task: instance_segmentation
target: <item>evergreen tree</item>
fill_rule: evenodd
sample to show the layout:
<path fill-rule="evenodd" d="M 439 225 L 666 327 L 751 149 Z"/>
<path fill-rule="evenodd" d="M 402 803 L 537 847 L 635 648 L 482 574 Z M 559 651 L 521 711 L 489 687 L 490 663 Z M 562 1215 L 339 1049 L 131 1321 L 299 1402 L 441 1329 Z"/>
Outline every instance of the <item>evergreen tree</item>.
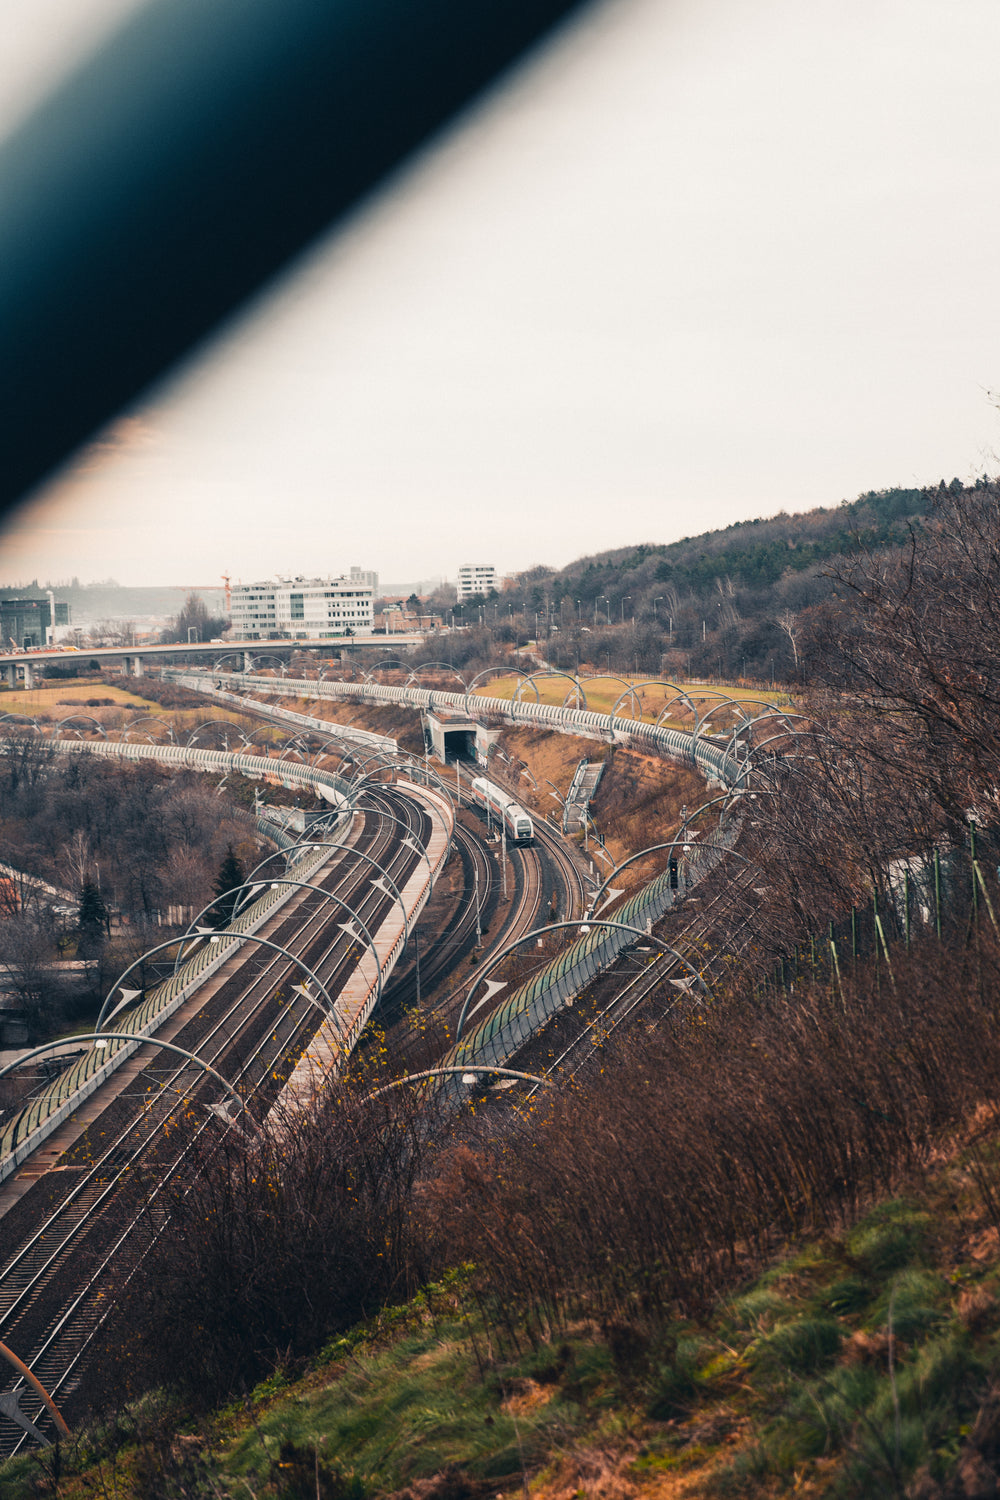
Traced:
<path fill-rule="evenodd" d="M 108 913 L 98 886 L 93 880 L 85 878 L 80 889 L 77 921 L 78 939 L 77 954 L 82 958 L 89 958 L 98 955 L 103 947 L 108 928 Z"/>
<path fill-rule="evenodd" d="M 213 894 L 220 898 L 209 912 L 209 922 L 216 928 L 225 928 L 231 921 L 239 896 L 238 888 L 244 881 L 244 872 L 241 862 L 234 852 L 232 845 L 229 845 L 213 887 Z"/>

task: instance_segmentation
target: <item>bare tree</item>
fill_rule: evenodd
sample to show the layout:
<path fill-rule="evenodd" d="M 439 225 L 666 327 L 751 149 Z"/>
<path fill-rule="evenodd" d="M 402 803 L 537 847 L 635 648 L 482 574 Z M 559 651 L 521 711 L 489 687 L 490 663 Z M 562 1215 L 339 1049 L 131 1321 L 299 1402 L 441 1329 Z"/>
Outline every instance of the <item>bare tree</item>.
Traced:
<path fill-rule="evenodd" d="M 69 841 L 62 846 L 61 859 L 71 878 L 70 884 L 74 890 L 79 890 L 94 871 L 95 865 L 90 836 L 84 829 L 76 829 Z"/>
<path fill-rule="evenodd" d="M 793 654 L 794 670 L 798 673 L 799 661 L 798 641 L 801 634 L 797 615 L 789 610 L 785 610 L 776 617 L 776 622 L 788 638 L 790 643 Z"/>
<path fill-rule="evenodd" d="M 90 631 L 89 641 L 92 646 L 132 646 L 135 640 L 135 621 L 114 617 L 97 622 Z"/>
<path fill-rule="evenodd" d="M 41 914 L 31 915 L 20 913 L 0 923 L 0 970 L 3 976 L 4 986 L 27 1016 L 32 1036 L 40 1036 L 50 1024 L 58 1005 L 58 997 L 51 966 L 55 956 L 52 927 Z"/>

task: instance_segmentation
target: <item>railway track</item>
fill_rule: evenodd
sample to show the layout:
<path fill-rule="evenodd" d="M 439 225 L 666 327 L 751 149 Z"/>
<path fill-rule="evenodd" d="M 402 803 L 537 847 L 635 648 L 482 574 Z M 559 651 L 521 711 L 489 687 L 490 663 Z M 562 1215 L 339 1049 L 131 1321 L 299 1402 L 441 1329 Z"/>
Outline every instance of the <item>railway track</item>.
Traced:
<path fill-rule="evenodd" d="M 86 1411 L 86 1356 L 105 1314 L 110 1280 L 131 1274 L 140 1260 L 166 1184 L 183 1171 L 193 1149 L 208 1133 L 232 1128 L 218 1084 L 188 1064 L 161 1066 L 153 1043 L 137 1054 L 138 1068 L 127 1095 L 119 1090 L 87 1129 L 0 1219 L 0 1338 L 25 1358 L 70 1417 Z M 231 958 L 207 1002 L 178 1020 L 170 1039 L 196 1053 L 234 1083 L 258 1119 L 266 1113 L 290 1065 L 323 1020 L 320 1010 L 292 990 L 296 967 L 285 957 L 261 950 Z M 372 929 L 392 902 L 348 856 L 337 856 L 314 877 L 318 887 L 338 900 L 302 890 L 261 933 L 308 962 L 334 998 L 354 968 L 351 939 L 336 928 L 341 899 Z M 363 842 L 397 882 L 404 881 L 420 855 L 398 843 L 402 832 L 378 817 L 389 806 L 419 838 L 427 816 L 417 805 L 382 788 L 367 813 Z M 6 1417 L 0 1419 L 0 1452 L 10 1455 L 30 1440 L 22 1429 Z M 43 1433 L 50 1422 L 38 1399 L 20 1395 L 23 1410 Z M 167 1120 L 177 1121 L 179 1100 L 192 1101 L 196 1117 L 167 1136 L 162 1127 Z M 24 1383 L 12 1378 L 5 1391 L 20 1394 Z M 148 1194 L 141 1185 L 155 1179 L 157 1187 Z"/>
<path fill-rule="evenodd" d="M 555 909 L 561 919 L 571 920 L 584 914 L 588 897 L 583 873 L 560 835 L 536 819 L 534 824 L 537 846 L 509 846 L 508 850 L 515 872 L 515 897 L 503 923 L 482 959 L 449 994 L 436 1005 L 435 1012 L 452 1027 L 456 1021 L 465 1001 L 490 968 L 493 954 L 540 926 L 550 908 L 550 898 L 555 895 Z"/>
<path fill-rule="evenodd" d="M 639 1016 L 641 1011 L 654 1009 L 657 1023 L 681 1006 L 692 1007 L 700 1003 L 684 985 L 688 972 L 681 960 L 639 940 L 610 970 L 596 979 L 580 997 L 580 1012 L 586 1011 L 588 998 L 594 1008 L 588 1018 L 573 1026 L 563 1012 L 563 1036 L 550 1056 L 536 1038 L 518 1057 L 546 1079 L 566 1083 L 594 1064 L 600 1047 Z M 721 919 L 732 918 L 734 907 L 740 908 L 735 926 L 728 919 L 725 943 L 727 960 L 737 956 L 750 937 L 752 885 L 756 873 L 743 866 L 725 886 L 720 886 L 706 898 L 698 897 L 698 911 L 692 912 L 690 900 L 660 923 L 653 933 L 663 938 L 694 966 Z M 702 964 L 699 971 L 708 984 L 722 976 L 722 960 L 716 945 L 707 964 Z M 653 961 L 644 963 L 630 976 L 626 967 L 639 954 L 653 954 Z M 538 1091 L 534 1085 L 527 1097 Z"/>
<path fill-rule="evenodd" d="M 456 909 L 444 924 L 438 926 L 431 936 L 417 928 L 413 948 L 419 952 L 420 985 L 418 994 L 416 959 L 411 959 L 403 966 L 383 997 L 382 1019 L 391 1025 L 404 1011 L 414 1008 L 422 996 L 432 995 L 453 969 L 472 952 L 477 940 L 477 892 L 479 907 L 479 925 L 484 931 L 492 925 L 498 903 L 496 864 L 474 833 L 456 820 L 454 838 L 462 869 L 462 888 Z M 426 930 L 437 919 L 428 913 L 423 919 Z"/>
<path fill-rule="evenodd" d="M 103 1320 L 111 1278 L 134 1274 L 150 1241 L 166 1224 L 166 1186 L 183 1173 L 193 1151 L 214 1133 L 232 1128 L 219 1087 L 187 1065 L 161 1067 L 152 1045 L 140 1053 L 128 1096 L 121 1089 L 87 1131 L 0 1221 L 0 1337 L 26 1359 L 71 1418 L 87 1409 L 87 1359 Z M 221 973 L 226 977 L 196 1013 L 180 1012 L 169 1038 L 193 1050 L 237 1085 L 252 1115 L 264 1116 L 290 1066 L 323 1019 L 317 1007 L 293 996 L 294 964 L 256 950 L 251 940 Z M 492 942 L 495 949 L 531 931 L 552 895 L 558 916 L 571 922 L 584 914 L 588 895 L 580 866 L 559 835 L 537 818 L 535 848 L 511 848 L 515 877 L 515 898 Z M 299 955 L 336 998 L 354 964 L 348 953 L 353 940 L 328 931 L 342 917 L 332 900 L 303 890 L 261 932 Z M 423 961 L 424 984 L 436 983 L 471 949 L 477 924 L 469 895 L 478 882 L 485 911 L 495 892 L 495 861 L 478 837 L 464 829 L 457 833 L 467 887 L 458 914 Z M 365 850 L 386 866 L 397 885 L 402 885 L 421 855 L 399 847 L 399 831 L 379 818 L 380 810 L 402 821 L 423 842 L 431 816 L 388 786 L 374 785 L 366 794 Z M 589 1036 L 599 1023 L 605 1036 L 624 1024 L 673 977 L 671 965 L 633 975 L 550 1067 L 565 1079 L 594 1052 Z M 373 931 L 393 903 L 393 898 L 372 888 L 370 866 L 359 867 L 342 855 L 315 878 L 322 890 L 342 901 Z M 450 1021 L 490 963 L 487 956 L 436 1009 Z M 13 1422 L 0 1417 L 0 1453 L 14 1452 L 29 1439 Z M 195 1116 L 173 1134 L 164 1132 L 164 1122 L 177 1118 L 178 1098 L 194 1102 Z M 50 1422 L 40 1403 L 24 1397 L 26 1415 L 44 1431 Z M 10 1255 L 4 1247 L 8 1231 L 18 1230 L 24 1243 Z M 707 907 L 691 923 L 690 942 L 706 921 Z M 21 1381 L 10 1380 L 7 1393 L 23 1391 Z M 156 1185 L 148 1194 L 135 1184 L 153 1180 Z"/>

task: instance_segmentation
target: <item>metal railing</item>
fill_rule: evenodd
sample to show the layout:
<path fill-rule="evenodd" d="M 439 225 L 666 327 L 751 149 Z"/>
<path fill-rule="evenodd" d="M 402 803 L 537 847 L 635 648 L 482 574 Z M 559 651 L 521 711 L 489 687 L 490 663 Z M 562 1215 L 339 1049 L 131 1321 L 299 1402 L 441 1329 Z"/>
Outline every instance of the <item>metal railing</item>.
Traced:
<path fill-rule="evenodd" d="M 508 699 L 477 695 L 474 700 L 478 712 L 502 718 L 513 725 L 539 725 L 626 746 L 635 745 L 698 767 L 712 784 L 735 785 L 745 777 L 747 767 L 725 748 L 689 731 L 673 729 L 640 720 L 622 718 L 615 715 L 534 702 L 516 702 Z M 466 693 L 415 687 L 327 680 L 258 678 L 244 674 L 213 674 L 213 680 L 258 692 L 285 692 L 295 696 L 333 699 L 353 697 L 375 702 L 396 703 L 416 709 L 431 709 L 436 705 L 467 709 Z M 192 688 L 198 685 L 196 674 L 189 674 Z"/>

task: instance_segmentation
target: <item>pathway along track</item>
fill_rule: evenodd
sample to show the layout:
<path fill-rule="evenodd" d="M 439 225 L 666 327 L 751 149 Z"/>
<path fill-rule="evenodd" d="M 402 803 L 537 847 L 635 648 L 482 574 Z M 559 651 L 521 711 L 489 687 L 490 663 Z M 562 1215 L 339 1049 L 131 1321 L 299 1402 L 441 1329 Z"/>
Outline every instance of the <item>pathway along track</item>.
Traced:
<path fill-rule="evenodd" d="M 85 1131 L 0 1219 L 0 1337 L 28 1363 L 70 1420 L 87 1410 L 86 1356 L 110 1304 L 102 1292 L 138 1266 L 152 1227 L 158 1232 L 164 1221 L 164 1186 L 182 1172 L 197 1142 L 230 1126 L 218 1084 L 191 1064 L 178 1065 L 152 1042 L 140 1049 L 128 1093 L 118 1090 Z M 320 1009 L 291 991 L 302 975 L 291 962 L 250 940 L 224 965 L 207 1000 L 189 1002 L 166 1038 L 194 1051 L 231 1081 L 246 1098 L 249 1112 L 262 1118 L 323 1017 Z M 354 943 L 335 926 L 348 914 L 335 902 L 303 890 L 260 933 L 292 951 L 314 969 L 334 999 L 355 967 Z M 399 845 L 404 831 L 378 817 L 379 803 L 405 822 L 419 840 L 428 833 L 429 816 L 412 800 L 381 787 L 374 791 L 359 845 L 387 867 L 392 879 L 402 884 L 422 856 Z M 373 931 L 395 901 L 371 886 L 369 865 L 340 855 L 314 875 L 316 885 L 345 899 Z M 21 1393 L 22 1409 L 42 1432 L 52 1430 L 46 1409 L 20 1378 L 11 1378 L 4 1389 Z M 31 1440 L 7 1417 L 0 1419 L 0 1453 L 11 1454 Z"/>

